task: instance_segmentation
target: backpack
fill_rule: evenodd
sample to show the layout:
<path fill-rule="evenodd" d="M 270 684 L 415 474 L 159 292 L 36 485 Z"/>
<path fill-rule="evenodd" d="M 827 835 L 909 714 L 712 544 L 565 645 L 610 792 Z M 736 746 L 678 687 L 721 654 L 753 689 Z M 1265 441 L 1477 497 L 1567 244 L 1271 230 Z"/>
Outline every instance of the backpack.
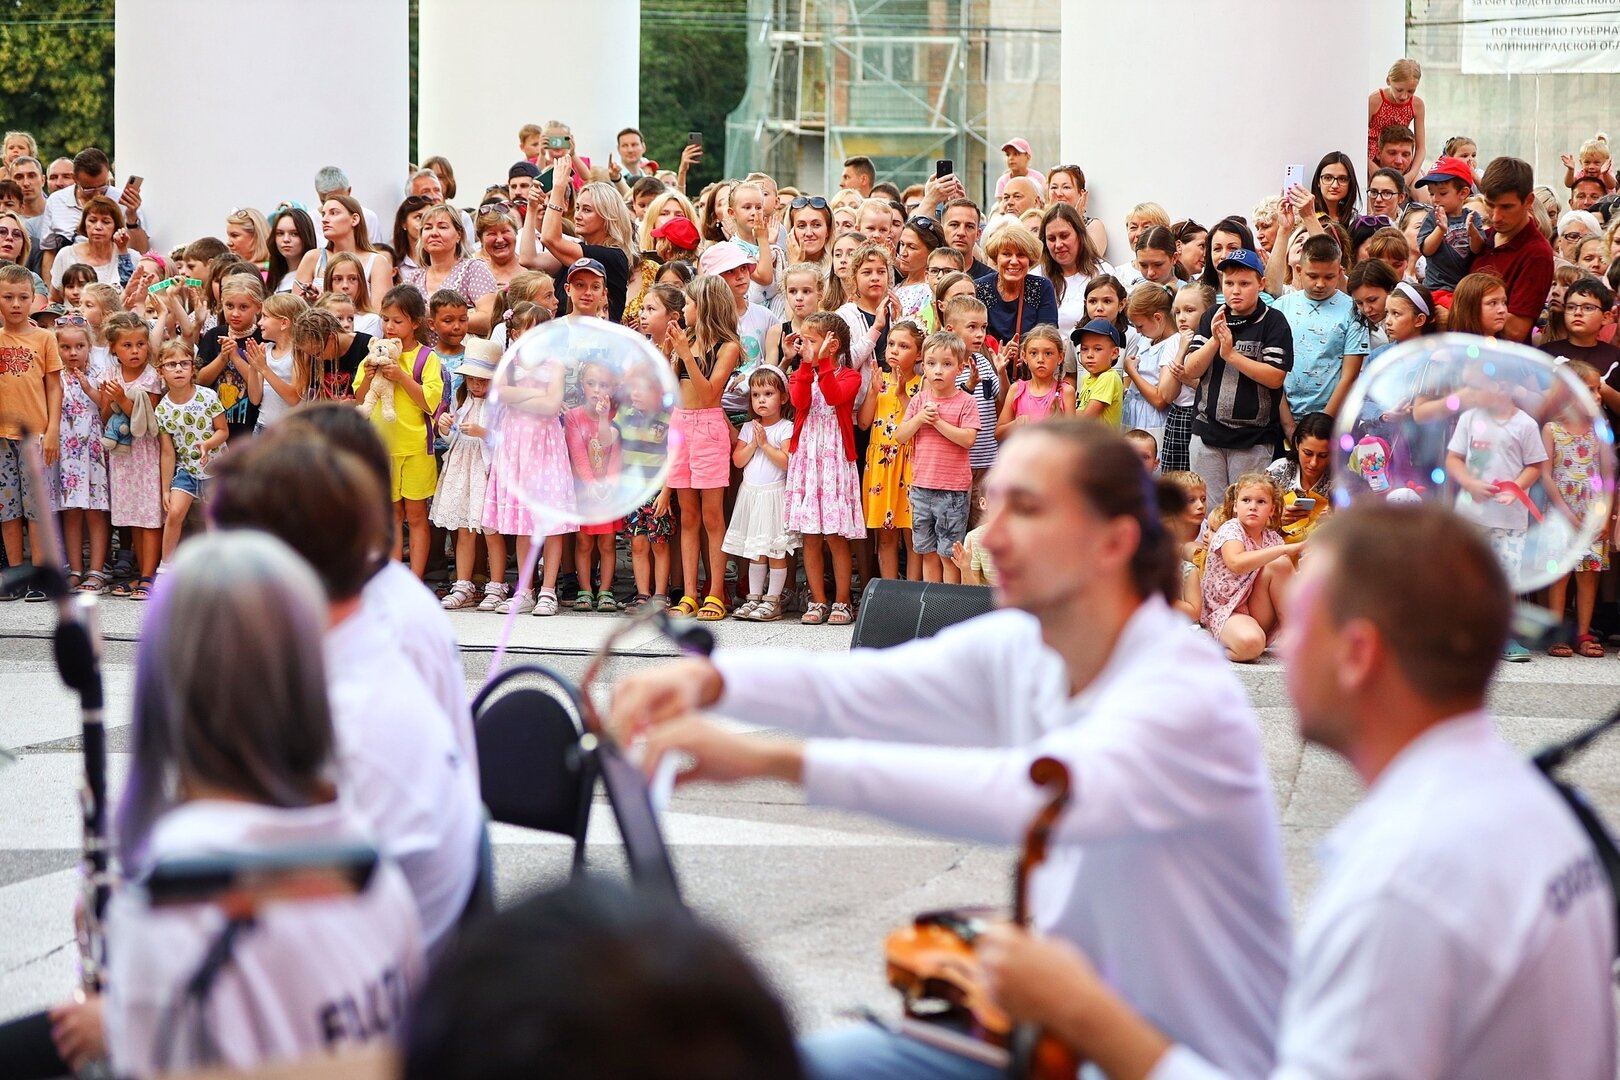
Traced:
<path fill-rule="evenodd" d="M 450 393 L 450 381 L 442 377 L 443 373 L 441 367 L 441 397 L 428 418 L 426 440 L 426 447 L 428 454 L 433 455 L 439 419 L 448 412 Z M 423 344 L 418 349 L 412 368 L 413 380 L 421 384 L 427 360 L 432 351 Z"/>

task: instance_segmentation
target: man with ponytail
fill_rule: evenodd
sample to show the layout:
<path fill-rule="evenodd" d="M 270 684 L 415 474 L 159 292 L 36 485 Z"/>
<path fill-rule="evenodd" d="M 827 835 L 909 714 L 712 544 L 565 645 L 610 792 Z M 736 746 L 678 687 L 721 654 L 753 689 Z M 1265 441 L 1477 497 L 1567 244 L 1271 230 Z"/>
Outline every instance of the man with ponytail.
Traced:
<path fill-rule="evenodd" d="M 648 770 L 673 750 L 696 760 L 688 778 L 728 781 L 767 776 L 802 785 L 810 800 L 973 841 L 1008 844 L 1020 838 L 1043 800 L 1028 776 L 1034 759 L 1051 755 L 1069 767 L 1075 795 L 1057 825 L 1031 901 L 1034 925 L 1095 955 L 1123 997 L 1221 1067 L 1247 1075 L 1269 1072 L 1290 936 L 1275 808 L 1254 711 L 1220 651 L 1171 608 L 1167 598 L 1180 589 L 1175 540 L 1161 517 L 1181 507 L 1180 490 L 1154 482 L 1124 438 L 1095 423 L 1057 419 L 1017 430 L 989 474 L 983 543 L 998 569 L 996 596 L 1001 610 L 891 650 L 829 655 L 791 649 L 723 651 L 712 660 L 681 660 L 620 682 L 612 714 L 623 738 L 646 736 Z M 816 1077 L 995 1077 L 1002 1072 L 871 1025 L 819 1034 L 805 1044 L 809 1072 Z M 808 738 L 802 742 L 739 734 L 696 717 L 698 709 L 786 728 Z"/>

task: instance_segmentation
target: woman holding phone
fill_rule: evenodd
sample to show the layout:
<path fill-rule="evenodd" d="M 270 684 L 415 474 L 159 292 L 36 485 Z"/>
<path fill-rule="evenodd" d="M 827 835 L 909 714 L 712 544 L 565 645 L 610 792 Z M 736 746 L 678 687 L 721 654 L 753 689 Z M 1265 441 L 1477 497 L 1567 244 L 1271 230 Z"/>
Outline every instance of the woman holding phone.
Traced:
<path fill-rule="evenodd" d="M 1282 494 L 1282 533 L 1287 544 L 1302 542 L 1329 514 L 1331 499 L 1331 443 L 1334 421 L 1332 416 L 1323 412 L 1311 412 L 1298 417 L 1290 449 L 1267 468 L 1267 473 Z"/>

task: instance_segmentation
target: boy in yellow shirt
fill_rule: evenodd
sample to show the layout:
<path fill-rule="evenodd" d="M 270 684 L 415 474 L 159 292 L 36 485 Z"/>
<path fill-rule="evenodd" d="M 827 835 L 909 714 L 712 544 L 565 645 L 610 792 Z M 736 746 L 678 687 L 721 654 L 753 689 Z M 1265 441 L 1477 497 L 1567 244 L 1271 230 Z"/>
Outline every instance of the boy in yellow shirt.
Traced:
<path fill-rule="evenodd" d="M 1124 342 L 1119 329 L 1110 321 L 1096 317 L 1074 331 L 1078 363 L 1085 373 L 1080 385 L 1076 411 L 1078 415 L 1098 419 L 1117 430 L 1121 425 L 1124 391 L 1123 377 L 1115 366 Z"/>

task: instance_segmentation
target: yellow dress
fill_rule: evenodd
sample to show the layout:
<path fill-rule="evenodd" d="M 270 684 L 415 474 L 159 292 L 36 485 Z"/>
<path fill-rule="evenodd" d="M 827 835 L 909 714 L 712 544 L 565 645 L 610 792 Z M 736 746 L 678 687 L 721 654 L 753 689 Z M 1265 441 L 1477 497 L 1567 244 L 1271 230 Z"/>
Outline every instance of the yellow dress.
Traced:
<path fill-rule="evenodd" d="M 900 445 L 894 435 L 903 420 L 909 398 L 921 390 L 921 377 L 912 378 L 906 395 L 902 397 L 897 376 L 892 372 L 879 371 L 880 382 L 868 449 L 863 491 L 863 507 L 867 529 L 895 528 L 910 529 L 912 524 L 909 494 L 912 472 L 910 445 Z"/>

